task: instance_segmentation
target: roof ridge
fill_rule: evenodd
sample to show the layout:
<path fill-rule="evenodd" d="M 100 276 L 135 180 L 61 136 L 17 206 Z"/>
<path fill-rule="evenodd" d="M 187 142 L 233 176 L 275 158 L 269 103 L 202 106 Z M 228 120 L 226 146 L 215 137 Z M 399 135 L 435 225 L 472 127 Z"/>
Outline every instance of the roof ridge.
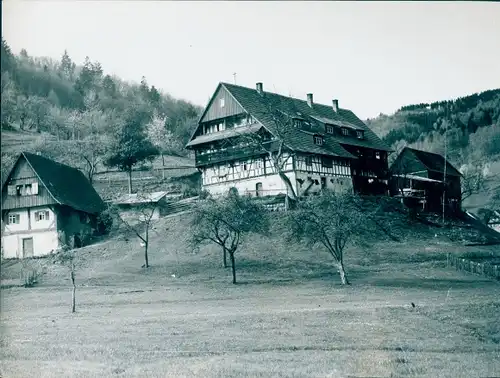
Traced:
<path fill-rule="evenodd" d="M 306 100 L 292 96 L 287 96 L 280 93 L 279 93 L 263 90 L 264 93 L 268 93 L 272 95 L 277 96 L 296 101 L 300 101 L 307 104 L 307 100 Z M 250 87 L 234 84 L 224 82 L 220 82 L 220 84 L 225 85 L 227 85 L 240 88 L 256 91 L 256 89 Z M 315 102 L 312 104 L 326 107 L 330 108 L 331 106 L 326 104 Z M 350 111 L 352 111 L 348 109 L 342 108 L 339 107 L 339 110 Z"/>
<path fill-rule="evenodd" d="M 45 156 L 36 154 L 29 152 L 22 152 L 21 155 L 22 153 L 25 157 L 29 156 L 33 156 L 36 158 L 40 158 L 50 162 L 52 164 L 60 165 L 61 166 L 69 169 L 78 171 L 78 172 L 83 174 L 79 169 L 63 163 L 57 161 L 49 158 Z"/>

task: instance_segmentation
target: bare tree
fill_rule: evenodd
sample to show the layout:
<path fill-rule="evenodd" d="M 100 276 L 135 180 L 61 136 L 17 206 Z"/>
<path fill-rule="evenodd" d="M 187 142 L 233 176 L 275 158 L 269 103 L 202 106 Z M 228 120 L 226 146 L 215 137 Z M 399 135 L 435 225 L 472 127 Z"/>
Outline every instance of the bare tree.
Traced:
<path fill-rule="evenodd" d="M 241 133 L 235 140 L 236 143 L 246 146 L 254 155 L 258 154 L 262 154 L 268 157 L 273 169 L 283 182 L 287 190 L 287 200 L 291 200 L 292 208 L 296 202 L 298 197 L 293 184 L 290 179 L 286 174 L 286 165 L 295 155 L 295 151 L 290 147 L 289 142 L 291 138 L 297 132 L 295 122 L 302 117 L 292 102 L 274 96 L 267 100 L 263 113 L 258 116 L 263 119 L 267 119 L 268 132 L 262 130 L 252 133 Z M 304 118 L 303 122 L 310 122 Z"/>
<path fill-rule="evenodd" d="M 164 170 L 165 162 L 164 155 L 173 151 L 178 143 L 175 139 L 173 134 L 166 128 L 167 117 L 161 115 L 155 110 L 151 118 L 150 122 L 146 125 L 146 129 L 148 137 L 152 144 L 157 148 L 160 153 L 162 160 L 162 178 L 165 179 L 165 168 Z"/>
<path fill-rule="evenodd" d="M 210 198 L 199 203 L 194 210 L 194 215 L 191 224 L 191 233 L 190 244 L 193 249 L 199 248 L 199 246 L 209 243 L 215 243 L 223 249 L 224 267 L 227 267 L 226 255 L 229 254 L 232 270 L 233 284 L 236 284 L 236 276 L 235 253 L 243 241 L 244 236 L 249 233 L 266 234 L 269 229 L 269 221 L 266 210 L 250 198 L 246 197 L 241 197 L 236 193 L 231 191 L 226 197 L 217 200 Z"/>
<path fill-rule="evenodd" d="M 357 197 L 347 194 L 336 194 L 330 191 L 325 191 L 318 196 L 309 197 L 299 203 L 296 209 L 285 214 L 289 238 L 304 242 L 310 246 L 321 245 L 330 253 L 339 272 L 342 285 L 348 285 L 349 281 L 344 266 L 344 250 L 348 244 L 358 238 L 367 220 L 360 209 Z"/>
<path fill-rule="evenodd" d="M 72 286 L 71 312 L 74 313 L 76 312 L 76 282 L 75 278 L 76 274 L 77 266 L 79 262 L 77 254 L 77 250 L 71 249 L 64 243 L 62 243 L 62 247 L 60 251 L 55 255 L 55 262 L 68 268 L 70 275 L 70 279 Z"/>
<path fill-rule="evenodd" d="M 147 268 L 150 266 L 148 257 L 150 236 L 150 232 L 154 224 L 156 211 L 160 209 L 157 201 L 156 203 L 151 197 L 146 194 L 135 194 L 133 198 L 134 205 L 132 210 L 128 211 L 126 214 L 118 208 L 118 205 L 110 205 L 110 213 L 114 215 L 116 219 L 137 237 L 141 242 L 141 244 L 144 248 L 144 255 L 145 263 L 142 267 Z"/>
<path fill-rule="evenodd" d="M 475 166 L 468 166 L 462 170 L 461 185 L 461 200 L 463 201 L 471 196 L 482 192 L 486 190 L 486 179 L 484 175 L 482 167 L 477 165 Z"/>

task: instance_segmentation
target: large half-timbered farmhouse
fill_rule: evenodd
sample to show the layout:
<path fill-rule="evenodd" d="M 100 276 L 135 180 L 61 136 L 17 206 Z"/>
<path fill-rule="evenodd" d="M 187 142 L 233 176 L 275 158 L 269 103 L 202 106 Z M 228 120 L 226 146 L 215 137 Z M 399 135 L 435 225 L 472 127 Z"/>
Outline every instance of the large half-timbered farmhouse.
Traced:
<path fill-rule="evenodd" d="M 287 189 L 270 158 L 268 149 L 255 148 L 255 143 L 274 145 L 277 153 L 281 146 L 286 158 L 282 170 L 290 180 L 297 195 L 308 195 L 326 188 L 341 191 L 353 191 L 364 194 L 388 194 L 388 154 L 391 150 L 352 111 L 340 108 L 337 100 L 333 100 L 331 105 L 316 104 L 311 93 L 305 101 L 264 91 L 262 83 L 257 83 L 255 89 L 220 82 L 200 119 L 199 124 L 186 147 L 195 151 L 196 166 L 202 171 L 203 188 L 213 194 L 224 194 L 233 186 L 242 194 L 248 194 L 256 196 L 286 194 Z"/>

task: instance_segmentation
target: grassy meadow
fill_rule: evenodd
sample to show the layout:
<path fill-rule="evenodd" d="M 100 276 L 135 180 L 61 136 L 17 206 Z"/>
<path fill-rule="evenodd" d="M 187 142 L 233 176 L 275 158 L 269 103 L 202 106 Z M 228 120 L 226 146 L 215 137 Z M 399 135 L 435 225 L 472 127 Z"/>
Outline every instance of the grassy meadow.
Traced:
<path fill-rule="evenodd" d="M 212 245 L 195 252 L 186 249 L 188 215 L 161 219 L 155 226 L 150 251 L 150 269 L 141 269 L 143 254 L 137 238 L 121 233 L 80 250 L 77 274 L 77 313 L 70 313 L 71 292 L 68 269 L 50 263 L 48 259 L 40 260 L 46 272 L 34 288 L 8 287 L 18 281 L 21 263 L 5 262 L 2 267 L 0 372 L 2 377 L 371 377 L 493 377 L 500 372 L 500 284 L 494 281 L 445 268 L 447 252 L 460 253 L 489 250 L 497 253 L 498 246 L 482 247 L 465 247 L 452 243 L 436 230 L 420 230 L 420 238 L 402 239 L 401 243 L 369 241 L 346 252 L 346 267 L 352 286 L 343 288 L 327 253 L 318 248 L 282 244 L 280 239 L 251 238 L 236 255 L 238 285 L 231 285 L 230 269 L 223 269 L 221 251 Z"/>

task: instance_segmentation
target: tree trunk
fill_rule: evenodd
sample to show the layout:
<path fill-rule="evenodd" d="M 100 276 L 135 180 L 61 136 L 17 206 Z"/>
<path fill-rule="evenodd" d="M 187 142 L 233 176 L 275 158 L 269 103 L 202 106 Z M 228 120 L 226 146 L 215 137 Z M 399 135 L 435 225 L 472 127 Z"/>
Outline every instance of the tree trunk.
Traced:
<path fill-rule="evenodd" d="M 278 173 L 280 177 L 286 186 L 288 195 L 292 201 L 293 202 L 295 202 L 297 200 L 297 196 L 295 192 L 295 190 L 292 183 L 288 177 L 284 172 L 279 169 L 278 168 Z"/>
<path fill-rule="evenodd" d="M 71 270 L 71 281 L 73 286 L 72 291 L 72 313 L 75 313 L 76 311 L 76 290 L 75 279 L 74 270 Z"/>
<path fill-rule="evenodd" d="M 341 284 L 344 285 L 350 285 L 349 281 L 348 281 L 344 266 L 342 261 L 338 263 L 338 268 L 341 280 Z"/>
<path fill-rule="evenodd" d="M 148 233 L 149 225 L 146 225 L 146 233 L 145 250 L 145 268 L 147 268 L 149 267 L 148 258 L 148 243 L 149 245 L 148 237 Z"/>
<path fill-rule="evenodd" d="M 227 252 L 225 247 L 223 247 L 223 264 L 224 268 L 227 268 L 228 267 L 227 262 Z"/>
<path fill-rule="evenodd" d="M 236 284 L 236 270 L 235 265 L 234 252 L 229 251 L 230 259 L 231 260 L 232 272 L 233 279 L 232 283 L 235 284 Z"/>
<path fill-rule="evenodd" d="M 164 155 L 165 154 L 161 153 L 162 163 L 162 179 L 165 180 L 165 172 L 164 165 L 165 167 Z"/>
<path fill-rule="evenodd" d="M 128 170 L 128 186 L 129 194 L 132 194 L 132 170 L 131 166 Z"/>

